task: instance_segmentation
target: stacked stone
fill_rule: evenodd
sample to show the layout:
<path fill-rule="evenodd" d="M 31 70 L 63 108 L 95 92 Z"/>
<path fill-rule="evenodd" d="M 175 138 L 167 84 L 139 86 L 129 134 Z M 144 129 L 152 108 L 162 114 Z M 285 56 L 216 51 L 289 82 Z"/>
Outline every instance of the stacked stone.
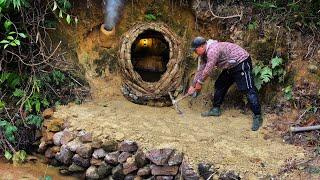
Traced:
<path fill-rule="evenodd" d="M 44 123 L 43 135 L 39 149 L 40 152 L 44 153 L 49 163 L 56 166 L 60 166 L 60 172 L 66 175 L 77 173 L 83 173 L 87 179 L 124 179 L 128 180 L 151 179 L 163 180 L 182 179 L 198 180 L 199 176 L 185 160 L 183 154 L 173 149 L 155 149 L 145 152 L 141 150 L 136 142 L 128 140 L 123 141 L 119 143 L 113 140 L 93 140 L 92 134 L 83 130 L 72 132 L 65 125 L 63 120 L 47 116 L 43 116 L 47 118 Z"/>

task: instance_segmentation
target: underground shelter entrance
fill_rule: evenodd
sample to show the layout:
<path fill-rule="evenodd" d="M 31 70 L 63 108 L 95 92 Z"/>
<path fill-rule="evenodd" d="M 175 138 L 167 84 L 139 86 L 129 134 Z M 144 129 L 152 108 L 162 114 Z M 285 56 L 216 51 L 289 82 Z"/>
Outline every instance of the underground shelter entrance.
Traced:
<path fill-rule="evenodd" d="M 181 40 L 169 27 L 162 23 L 139 23 L 130 28 L 127 32 L 123 34 L 120 41 L 119 58 L 119 66 L 121 71 L 122 81 L 122 93 L 127 99 L 135 103 L 156 106 L 163 106 L 170 105 L 171 103 L 168 93 L 176 90 L 181 84 L 184 70 L 182 61 L 183 57 Z"/>
<path fill-rule="evenodd" d="M 154 82 L 159 81 L 162 75 L 167 69 L 167 64 L 169 60 L 169 45 L 166 41 L 161 33 L 153 30 L 147 30 L 140 34 L 134 42 L 131 49 L 131 60 L 135 71 L 139 73 L 143 81 L 150 82 Z"/>

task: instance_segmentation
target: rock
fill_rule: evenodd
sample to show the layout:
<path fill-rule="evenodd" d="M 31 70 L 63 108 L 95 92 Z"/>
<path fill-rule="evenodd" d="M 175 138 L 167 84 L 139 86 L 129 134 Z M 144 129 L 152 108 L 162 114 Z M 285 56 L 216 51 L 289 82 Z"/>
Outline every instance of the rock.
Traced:
<path fill-rule="evenodd" d="M 179 180 L 183 179 L 181 173 L 179 169 L 178 173 L 174 178 L 175 180 Z"/>
<path fill-rule="evenodd" d="M 65 131 L 58 132 L 53 135 L 53 141 L 56 146 L 58 146 L 66 144 L 70 141 L 74 139 L 75 135 L 74 137 L 74 134 L 67 130 L 63 130 Z"/>
<path fill-rule="evenodd" d="M 127 152 L 123 152 L 119 155 L 118 160 L 119 161 L 117 162 L 122 163 L 126 162 L 127 159 L 132 156 L 132 154 Z"/>
<path fill-rule="evenodd" d="M 168 161 L 168 165 L 171 166 L 176 165 L 180 165 L 182 162 L 183 158 L 183 154 L 175 151 L 176 152 L 172 153 Z"/>
<path fill-rule="evenodd" d="M 53 141 L 56 146 L 61 146 L 61 139 L 63 135 L 63 131 L 62 131 L 55 133 L 53 136 Z"/>
<path fill-rule="evenodd" d="M 112 170 L 112 166 L 109 165 L 104 162 L 102 162 L 102 164 L 98 167 L 97 172 L 100 178 L 103 178 L 111 174 Z"/>
<path fill-rule="evenodd" d="M 235 180 L 239 180 L 241 179 L 239 175 L 233 171 L 229 171 L 227 172 L 222 172 L 219 177 L 219 180 L 231 180 L 229 179 Z"/>
<path fill-rule="evenodd" d="M 38 157 L 30 155 L 29 154 L 26 158 L 26 161 L 29 162 L 35 163 L 40 159 Z"/>
<path fill-rule="evenodd" d="M 156 177 L 155 176 L 151 176 L 151 177 L 144 179 L 147 180 L 155 180 Z"/>
<path fill-rule="evenodd" d="M 159 175 L 170 176 L 174 175 L 173 176 L 177 174 L 178 172 L 179 167 L 177 166 L 163 166 L 151 165 L 151 174 L 154 175 Z"/>
<path fill-rule="evenodd" d="M 70 127 L 70 131 L 72 131 L 71 124 L 69 121 L 64 121 L 62 128 L 63 129 L 69 129 Z"/>
<path fill-rule="evenodd" d="M 91 158 L 93 150 L 90 144 L 82 144 L 77 148 L 76 153 L 79 154 L 81 157 L 86 158 Z"/>
<path fill-rule="evenodd" d="M 73 155 L 74 156 L 73 152 L 72 152 L 68 149 L 67 149 L 66 145 L 63 145 L 62 147 L 61 145 L 60 152 L 58 152 L 55 156 L 55 158 L 64 164 L 67 165 L 71 164 L 72 160 Z"/>
<path fill-rule="evenodd" d="M 57 153 L 60 152 L 60 148 L 62 147 L 59 146 L 54 146 L 49 149 L 51 149 L 53 153 Z"/>
<path fill-rule="evenodd" d="M 42 113 L 42 117 L 45 119 L 48 119 L 52 117 L 54 113 L 54 112 L 53 108 L 49 108 L 45 109 Z"/>
<path fill-rule="evenodd" d="M 117 151 L 118 143 L 114 140 L 105 139 L 102 141 L 102 145 L 101 145 L 103 149 L 107 152 L 112 152 Z"/>
<path fill-rule="evenodd" d="M 76 152 L 77 148 L 81 146 L 82 144 L 79 139 L 75 138 L 77 139 L 75 139 L 71 141 L 66 144 L 69 150 L 73 151 L 71 152 Z"/>
<path fill-rule="evenodd" d="M 69 166 L 68 170 L 71 172 L 81 172 L 85 171 L 85 168 L 82 167 L 74 163 L 73 163 Z"/>
<path fill-rule="evenodd" d="M 51 165 L 55 167 L 58 167 L 62 165 L 63 164 L 56 159 L 54 158 L 50 160 L 49 163 Z"/>
<path fill-rule="evenodd" d="M 53 118 L 55 119 L 46 120 L 44 121 L 43 126 L 46 127 L 47 130 L 53 132 L 58 132 L 62 130 L 63 128 L 64 120 L 57 118 Z"/>
<path fill-rule="evenodd" d="M 84 130 L 83 130 L 79 132 L 78 135 L 80 139 L 80 141 L 84 143 L 88 142 L 92 142 L 93 138 L 92 133 L 88 132 L 87 132 Z"/>
<path fill-rule="evenodd" d="M 101 148 L 102 146 L 102 141 L 100 140 L 96 140 L 98 141 L 93 141 L 91 144 L 92 148 L 97 149 Z"/>
<path fill-rule="evenodd" d="M 34 139 L 40 139 L 41 138 L 43 134 L 41 130 L 40 129 L 36 129 L 35 131 L 35 135 Z M 46 128 L 41 127 L 44 129 Z"/>
<path fill-rule="evenodd" d="M 125 175 L 124 176 L 122 165 L 120 164 L 118 165 L 112 169 L 112 178 L 115 180 L 117 179 L 118 180 L 124 179 Z"/>
<path fill-rule="evenodd" d="M 158 149 L 150 150 L 146 155 L 147 158 L 152 162 L 157 165 L 168 165 L 168 162 L 169 158 L 171 155 L 173 151 L 173 149 L 169 149 L 165 148 L 167 149 Z"/>
<path fill-rule="evenodd" d="M 44 138 L 41 140 L 45 141 L 45 143 L 49 145 L 53 144 L 53 139 L 54 133 L 49 131 L 42 131 L 42 136 L 43 134 L 42 138 Z"/>
<path fill-rule="evenodd" d="M 136 175 L 130 174 L 129 174 L 125 176 L 124 180 L 134 180 L 135 176 Z"/>
<path fill-rule="evenodd" d="M 183 179 L 192 180 L 199 180 L 200 178 L 196 172 L 194 170 L 190 164 L 185 160 L 184 159 L 180 167 L 181 168 L 181 172 Z"/>
<path fill-rule="evenodd" d="M 125 152 L 134 152 L 138 150 L 138 146 L 136 142 L 128 140 L 126 140 L 120 143 L 118 149 L 120 150 L 118 151 Z"/>
<path fill-rule="evenodd" d="M 63 133 L 62 138 L 61 136 L 60 142 L 62 145 L 66 144 L 75 138 L 75 135 L 71 132 L 67 130 L 64 130 Z"/>
<path fill-rule="evenodd" d="M 84 158 L 77 154 L 75 154 L 72 159 L 73 162 L 78 165 L 82 167 L 87 168 L 90 166 L 90 159 L 88 159 Z"/>
<path fill-rule="evenodd" d="M 123 165 L 123 173 L 126 175 L 138 169 L 137 165 L 136 167 L 135 159 L 133 158 L 128 158 L 127 160 Z"/>
<path fill-rule="evenodd" d="M 141 150 L 138 150 L 134 156 L 136 163 L 138 168 L 141 168 L 145 166 L 148 162 L 148 160 L 145 153 Z"/>
<path fill-rule="evenodd" d="M 48 148 L 45 152 L 45 157 L 50 159 L 55 157 L 55 154 L 57 154 L 53 152 L 51 148 Z"/>
<path fill-rule="evenodd" d="M 41 140 L 39 145 L 38 150 L 41 154 L 42 153 L 47 149 L 47 145 L 46 142 Z"/>
<path fill-rule="evenodd" d="M 99 179 L 99 174 L 98 176 L 97 168 L 94 166 L 90 166 L 86 171 L 86 178 L 89 179 Z"/>
<path fill-rule="evenodd" d="M 134 179 L 135 180 L 143 180 L 143 178 L 139 176 L 135 176 Z"/>
<path fill-rule="evenodd" d="M 208 179 L 209 180 L 214 179 L 212 177 L 209 179 L 209 178 L 212 174 L 216 174 L 218 173 L 216 169 L 214 168 L 212 164 L 200 163 L 198 165 L 198 169 L 200 176 L 204 178 L 204 179 Z"/>
<path fill-rule="evenodd" d="M 318 70 L 319 69 L 316 65 L 310 64 L 308 67 L 309 72 L 312 73 L 316 73 Z"/>
<path fill-rule="evenodd" d="M 106 151 L 105 153 L 104 149 L 101 148 L 99 149 L 94 150 L 93 154 L 92 155 L 93 157 L 97 159 L 104 158 L 106 155 Z"/>
<path fill-rule="evenodd" d="M 59 173 L 66 176 L 71 174 L 73 172 L 71 172 L 67 169 L 64 167 L 63 167 L 59 169 Z"/>
<path fill-rule="evenodd" d="M 138 176 L 147 176 L 151 175 L 151 168 L 149 166 L 145 166 L 147 167 L 140 168 L 137 173 Z"/>
<path fill-rule="evenodd" d="M 175 178 L 172 176 L 156 176 L 156 178 L 154 179 L 159 180 L 172 180 Z"/>
<path fill-rule="evenodd" d="M 102 164 L 103 160 L 92 158 L 90 161 L 91 166 L 92 165 L 99 166 Z"/>
<path fill-rule="evenodd" d="M 105 160 L 108 164 L 116 165 L 120 162 L 118 162 L 118 158 L 120 154 L 117 150 L 116 152 L 112 152 L 107 154 L 106 153 Z"/>

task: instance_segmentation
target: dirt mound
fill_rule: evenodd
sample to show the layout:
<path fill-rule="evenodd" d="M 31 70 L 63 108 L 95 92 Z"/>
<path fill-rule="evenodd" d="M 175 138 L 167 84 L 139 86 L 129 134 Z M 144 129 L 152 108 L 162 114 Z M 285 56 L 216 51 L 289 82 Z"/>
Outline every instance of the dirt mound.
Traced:
<path fill-rule="evenodd" d="M 148 149 L 163 147 L 168 147 L 175 148 L 186 153 L 186 154 L 194 165 L 202 161 L 214 163 L 216 167 L 222 170 L 234 170 L 240 172 L 243 177 L 259 177 L 277 174 L 280 168 L 284 165 L 286 161 L 304 158 L 305 151 L 300 147 L 286 144 L 279 138 L 265 138 L 268 134 L 267 130 L 262 129 L 257 132 L 250 131 L 251 123 L 251 116 L 242 114 L 237 110 L 225 110 L 221 117 L 202 118 L 200 115 L 200 108 L 189 108 L 187 103 L 180 105 L 185 115 L 178 115 L 174 109 L 170 107 L 161 108 L 144 106 L 134 104 L 123 99 L 101 102 L 91 102 L 80 105 L 71 105 L 58 107 L 54 117 L 63 118 L 70 121 L 71 125 L 71 129 L 85 129 L 92 132 L 95 138 L 103 138 L 114 137 L 119 140 L 128 139 L 137 141 L 143 148 Z M 266 114 L 265 119 L 264 126 L 268 125 L 268 117 Z"/>

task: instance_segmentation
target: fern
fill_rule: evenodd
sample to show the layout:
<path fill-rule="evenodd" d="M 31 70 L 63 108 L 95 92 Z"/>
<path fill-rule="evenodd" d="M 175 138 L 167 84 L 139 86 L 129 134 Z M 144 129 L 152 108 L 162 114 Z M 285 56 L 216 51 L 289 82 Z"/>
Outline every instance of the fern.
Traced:
<path fill-rule="evenodd" d="M 262 81 L 262 82 L 266 83 L 268 82 L 273 78 L 272 73 L 272 69 L 271 69 L 267 66 L 265 67 L 261 70 L 261 74 L 260 78 Z"/>
<path fill-rule="evenodd" d="M 276 57 L 271 60 L 272 69 L 274 69 L 276 67 L 281 66 L 283 62 L 282 58 L 280 58 L 276 56 Z"/>
<path fill-rule="evenodd" d="M 258 90 L 260 90 L 263 85 L 269 82 L 273 79 L 277 78 L 279 83 L 284 81 L 286 73 L 286 72 L 283 68 L 283 59 L 280 57 L 276 56 L 276 57 L 271 59 L 271 63 L 268 65 L 259 65 L 259 64 L 254 67 L 253 70 L 255 85 Z"/>
<path fill-rule="evenodd" d="M 254 76 L 258 76 L 258 75 L 261 71 L 262 67 L 258 65 L 256 65 L 253 69 Z"/>
<path fill-rule="evenodd" d="M 255 77 L 254 80 L 255 83 L 255 87 L 259 90 L 260 90 L 263 84 L 262 79 L 261 81 L 260 77 Z"/>

